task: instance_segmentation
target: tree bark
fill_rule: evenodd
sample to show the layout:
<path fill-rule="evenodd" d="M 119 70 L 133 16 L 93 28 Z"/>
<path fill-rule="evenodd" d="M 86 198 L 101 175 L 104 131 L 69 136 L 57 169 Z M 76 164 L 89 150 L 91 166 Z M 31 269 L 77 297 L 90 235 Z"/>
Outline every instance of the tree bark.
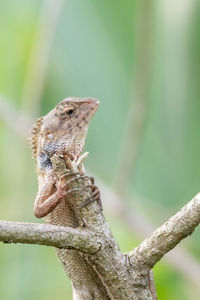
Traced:
<path fill-rule="evenodd" d="M 191 234 L 200 222 L 200 194 L 198 194 L 174 216 L 169 219 L 166 223 L 156 230 L 137 247 L 129 253 L 123 254 L 114 239 L 100 208 L 100 201 L 94 201 L 84 207 L 83 204 L 84 199 L 88 197 L 89 193 L 85 185 L 83 180 L 74 181 L 74 186 L 77 190 L 72 198 L 72 205 L 81 225 L 79 229 L 51 225 L 0 221 L 0 241 L 7 243 L 20 243 L 37 244 L 67 249 L 75 249 L 83 253 L 85 258 L 100 276 L 108 292 L 110 299 L 151 299 L 155 300 L 157 298 L 151 271 L 153 267 L 166 253 L 172 249 L 184 238 Z M 57 174 L 65 172 L 65 165 L 61 157 L 54 157 L 52 163 Z"/>

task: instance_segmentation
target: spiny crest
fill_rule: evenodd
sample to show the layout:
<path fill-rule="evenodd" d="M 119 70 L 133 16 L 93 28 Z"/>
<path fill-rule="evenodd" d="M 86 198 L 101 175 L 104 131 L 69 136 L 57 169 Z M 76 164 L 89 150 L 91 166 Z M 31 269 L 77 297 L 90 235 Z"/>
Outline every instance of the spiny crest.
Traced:
<path fill-rule="evenodd" d="M 31 132 L 32 133 L 31 137 L 30 141 L 31 139 L 31 145 L 33 153 L 33 157 L 35 160 L 37 152 L 38 138 L 40 133 L 42 122 L 44 117 L 40 117 L 33 126 Z"/>

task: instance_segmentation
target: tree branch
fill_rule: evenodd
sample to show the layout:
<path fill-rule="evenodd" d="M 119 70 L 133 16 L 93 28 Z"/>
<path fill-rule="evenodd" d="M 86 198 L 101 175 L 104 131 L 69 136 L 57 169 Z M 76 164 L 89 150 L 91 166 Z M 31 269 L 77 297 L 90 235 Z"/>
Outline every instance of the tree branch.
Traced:
<path fill-rule="evenodd" d="M 143 241 L 141 244 L 128 254 L 131 262 L 135 267 L 141 270 L 144 269 L 148 270 L 152 268 L 166 253 L 172 249 L 183 239 L 192 233 L 197 225 L 200 223 L 200 193 L 198 193 L 191 201 L 180 210 L 177 214 L 172 217 L 164 224 Z"/>
<path fill-rule="evenodd" d="M 84 230 L 74 229 L 74 228 L 58 226 L 46 224 L 28 223 L 20 222 L 0 221 L 0 241 L 7 243 L 17 243 L 36 244 L 40 245 L 53 246 L 59 248 L 71 249 L 75 249 L 88 254 L 93 254 L 99 251 L 101 244 L 93 233 Z"/>
<path fill-rule="evenodd" d="M 92 175 L 97 179 L 97 181 L 104 199 L 104 208 L 110 212 L 113 215 L 118 218 L 119 218 L 126 224 L 133 234 L 136 234 L 144 238 L 152 232 L 156 227 L 143 215 L 134 206 L 134 212 L 128 205 L 124 200 L 124 197 L 115 192 L 104 182 L 95 174 Z M 200 268 L 199 261 L 185 249 L 176 247 L 173 251 L 168 253 L 164 258 L 164 260 L 177 270 L 189 280 L 194 283 L 199 287 L 200 283 Z M 18 134 L 23 137 L 27 137 L 29 129 L 33 125 L 33 120 L 26 114 L 24 119 L 22 112 L 16 110 L 8 99 L 0 95 L 0 117 L 12 130 L 17 131 Z"/>
<path fill-rule="evenodd" d="M 123 197 L 117 193 L 104 182 L 94 174 L 93 175 L 96 179 L 96 180 L 101 191 L 102 197 L 105 201 L 103 203 L 105 211 L 106 210 L 113 216 L 120 219 L 127 227 L 131 231 L 133 235 L 137 235 L 142 239 L 144 239 L 152 233 L 157 228 L 154 223 L 153 225 L 150 221 L 140 210 L 138 210 L 136 206 L 131 206 L 127 203 L 133 201 L 139 195 L 134 195 L 125 201 Z M 200 265 L 198 259 L 196 258 L 180 245 L 169 252 L 164 256 L 162 261 L 164 261 L 177 271 L 188 280 L 199 287 L 200 285 Z M 139 197 L 138 200 L 141 201 L 144 199 Z"/>

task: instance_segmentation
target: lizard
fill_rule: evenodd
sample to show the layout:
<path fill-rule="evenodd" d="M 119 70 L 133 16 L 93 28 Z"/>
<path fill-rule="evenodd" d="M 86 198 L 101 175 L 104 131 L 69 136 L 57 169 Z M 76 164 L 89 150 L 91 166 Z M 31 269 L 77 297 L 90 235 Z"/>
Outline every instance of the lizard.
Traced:
<path fill-rule="evenodd" d="M 95 98 L 84 98 L 70 97 L 63 100 L 45 116 L 38 119 L 32 129 L 32 139 L 33 156 L 36 161 L 36 170 L 38 177 L 38 191 L 34 205 L 34 213 L 37 218 L 44 218 L 47 223 L 62 226 L 76 227 L 80 226 L 72 207 L 68 200 L 69 196 L 67 193 L 66 184 L 64 184 L 62 179 L 58 178 L 52 166 L 52 157 L 56 155 L 62 157 L 72 165 L 75 175 L 78 174 L 80 178 L 85 176 L 84 168 L 82 163 L 88 153 L 81 155 L 83 149 L 89 122 L 98 108 L 100 102 Z M 72 284 L 73 294 L 73 299 L 79 300 L 106 299 L 110 299 L 102 280 L 95 270 L 88 262 L 81 253 L 76 250 L 56 249 L 57 254 Z M 95 189 L 94 195 L 98 194 Z M 98 198 L 94 196 L 94 201 Z"/>

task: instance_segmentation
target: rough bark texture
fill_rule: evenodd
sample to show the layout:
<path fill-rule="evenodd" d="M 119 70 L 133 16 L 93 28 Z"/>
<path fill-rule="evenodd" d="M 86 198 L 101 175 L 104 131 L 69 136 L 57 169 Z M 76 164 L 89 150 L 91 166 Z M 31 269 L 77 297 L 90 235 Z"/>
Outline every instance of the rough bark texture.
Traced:
<path fill-rule="evenodd" d="M 149 272 L 147 272 L 146 277 L 142 276 L 142 279 L 138 272 L 135 272 L 126 256 L 120 250 L 114 239 L 106 221 L 101 211 L 101 206 L 99 201 L 95 201 L 84 207 L 83 206 L 86 198 L 91 198 L 92 194 L 92 190 L 87 188 L 88 184 L 87 180 L 78 179 L 80 180 L 74 180 L 70 186 L 71 189 L 75 189 L 77 190 L 68 200 L 73 210 L 78 222 L 81 227 L 94 233 L 101 242 L 101 249 L 96 253 L 92 255 L 83 254 L 86 260 L 97 273 L 105 286 L 110 299 L 153 299 L 151 290 L 150 289 L 150 279 Z M 57 156 L 53 156 L 51 160 L 54 169 L 58 177 L 68 172 L 63 159 Z"/>
<path fill-rule="evenodd" d="M 114 239 L 106 221 L 102 213 L 99 201 L 92 202 L 84 208 L 83 204 L 86 198 L 90 196 L 91 191 L 87 187 L 88 182 L 84 180 L 81 179 L 73 181 L 73 188 L 78 188 L 73 194 L 70 199 L 70 203 L 79 224 L 79 229 L 58 226 L 39 224 L 9 222 L 5 221 L 0 221 L 0 240 L 4 242 L 10 242 L 31 243 L 55 246 L 60 248 L 69 249 L 74 249 L 79 252 L 86 263 L 98 275 L 106 291 L 106 295 L 103 299 L 155 299 L 157 298 L 153 283 L 151 268 L 169 251 L 173 248 L 184 238 L 191 234 L 200 221 L 200 194 L 198 194 L 174 216 L 158 229 L 154 232 L 143 242 L 132 251 L 126 254 L 122 253 Z M 62 158 L 55 157 L 53 163 L 56 172 L 61 175 L 67 170 Z"/>
<path fill-rule="evenodd" d="M 91 300 L 95 299 L 99 300 L 104 299 L 110 299 L 104 286 L 101 279 L 96 271 L 90 264 L 86 259 L 82 253 L 76 250 L 56 249 L 56 252 L 63 267 L 67 275 L 70 279 L 73 287 L 73 295 L 75 299 L 80 300 Z M 85 232 L 87 232 L 83 226 L 82 220 L 78 217 L 80 210 L 74 201 L 77 197 L 77 192 L 72 192 L 62 199 L 61 203 L 54 208 L 54 210 L 45 217 L 46 221 L 52 224 L 56 224 L 58 226 L 69 226 L 73 228 L 78 227 L 84 229 Z M 66 184 L 66 190 L 70 190 L 82 188 L 83 187 L 79 185 L 79 181 L 84 183 L 84 192 L 82 191 L 78 194 L 82 202 L 86 192 L 89 197 L 90 189 L 86 188 L 86 184 L 88 184 L 84 178 L 77 180 L 76 178 L 76 174 L 73 174 L 74 170 L 66 169 L 65 159 L 61 159 L 54 155 L 51 160 L 53 165 L 54 170 L 59 179 L 65 174 L 67 174 Z M 99 247 L 96 252 L 98 252 L 102 245 L 99 238 Z M 71 165 L 72 169 L 74 167 Z"/>
<path fill-rule="evenodd" d="M 74 249 L 79 250 L 84 253 L 88 253 L 92 254 L 96 252 L 100 249 L 101 245 L 100 241 L 98 241 L 96 236 L 92 233 L 88 231 L 85 231 L 68 227 L 45 224 L 30 223 L 20 222 L 0 221 L 0 241 L 7 243 L 17 243 L 36 244 L 40 245 L 53 246 L 57 248 L 68 249 Z"/>
<path fill-rule="evenodd" d="M 177 214 L 172 217 L 165 223 L 142 242 L 139 246 L 129 253 L 129 256 L 132 263 L 140 269 L 151 269 L 166 253 L 172 249 L 183 239 L 189 235 L 191 235 L 195 228 L 200 222 L 200 194 L 197 194 L 191 201 L 180 210 Z"/>

